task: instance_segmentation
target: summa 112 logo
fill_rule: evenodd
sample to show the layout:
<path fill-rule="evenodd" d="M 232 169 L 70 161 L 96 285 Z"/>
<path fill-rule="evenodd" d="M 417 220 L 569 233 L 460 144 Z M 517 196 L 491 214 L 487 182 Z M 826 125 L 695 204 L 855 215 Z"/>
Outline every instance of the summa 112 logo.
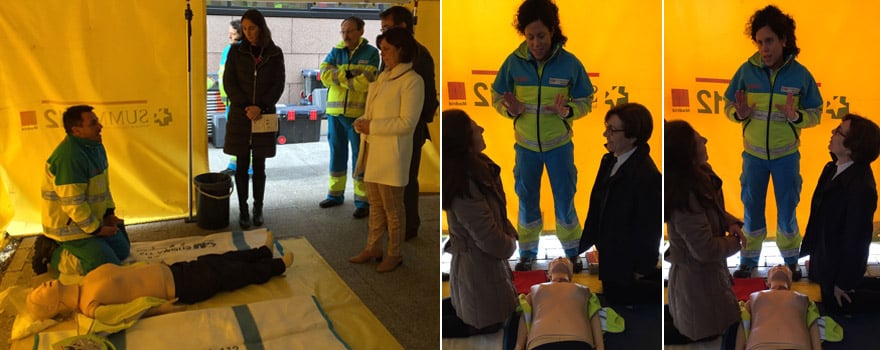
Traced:
<path fill-rule="evenodd" d="M 498 73 L 494 70 L 478 70 L 476 69 L 471 71 L 472 76 L 479 81 L 473 83 L 470 90 L 473 94 L 472 105 L 476 107 L 492 107 L 491 82 Z M 606 91 L 601 95 L 596 85 L 593 85 L 594 94 L 591 102 L 593 109 L 597 105 L 599 97 L 604 95 L 603 102 L 611 107 L 624 103 L 627 103 L 629 99 L 629 94 L 624 85 L 620 85 L 612 86 L 610 90 Z M 468 87 L 466 81 L 449 81 L 447 84 L 447 94 L 448 106 L 465 106 L 469 104 Z M 590 78 L 594 79 L 599 77 L 599 73 L 588 73 Z"/>
<path fill-rule="evenodd" d="M 703 89 L 696 89 L 695 100 L 696 113 L 701 114 L 723 114 L 725 99 L 721 91 L 725 91 L 730 80 L 726 79 L 708 78 L 698 77 L 694 80 L 698 83 L 711 83 Z M 670 88 L 672 112 L 679 113 L 691 113 L 692 102 L 691 97 L 691 90 L 682 88 Z M 850 103 L 844 95 L 833 96 L 830 100 L 825 100 L 824 113 L 828 115 L 833 119 L 840 119 L 850 111 Z M 756 84 L 745 87 L 749 89 L 757 88 L 761 86 Z M 822 87 L 821 83 L 817 82 L 817 86 Z"/>
<path fill-rule="evenodd" d="M 850 112 L 850 104 L 847 100 L 847 96 L 833 96 L 833 98 L 826 101 L 825 106 L 825 113 L 829 114 L 832 119 L 840 119 Z"/>
<path fill-rule="evenodd" d="M 114 106 L 97 106 L 94 111 L 98 117 L 100 123 L 106 128 L 141 128 L 155 126 L 164 127 L 170 125 L 174 120 L 173 115 L 169 107 L 136 107 Z M 41 110 L 26 110 L 18 112 L 22 131 L 30 131 L 42 128 L 47 129 L 63 128 L 63 112 L 72 104 L 66 104 L 62 106 L 49 106 Z"/>

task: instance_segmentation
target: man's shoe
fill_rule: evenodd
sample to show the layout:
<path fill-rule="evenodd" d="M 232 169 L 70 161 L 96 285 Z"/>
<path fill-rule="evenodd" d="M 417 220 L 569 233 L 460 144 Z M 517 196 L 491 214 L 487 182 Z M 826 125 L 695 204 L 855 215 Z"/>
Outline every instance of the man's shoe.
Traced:
<path fill-rule="evenodd" d="M 363 218 L 369 216 L 369 208 L 356 208 L 356 209 L 353 213 L 353 217 L 357 219 Z"/>
<path fill-rule="evenodd" d="M 752 277 L 753 274 L 756 269 L 756 266 L 743 266 L 741 265 L 738 269 L 734 271 L 733 276 L 736 278 L 748 278 Z"/>
<path fill-rule="evenodd" d="M 408 241 L 418 236 L 418 229 L 414 229 L 416 230 L 407 230 L 404 237 L 404 241 Z"/>
<path fill-rule="evenodd" d="M 790 265 L 787 265 L 788 267 L 792 272 L 792 281 L 796 282 L 800 280 L 803 276 L 803 274 L 798 264 L 794 264 Z"/>
<path fill-rule="evenodd" d="M 515 270 L 518 271 L 531 271 L 537 259 L 533 258 L 520 258 L 519 262 L 515 265 Z"/>
<path fill-rule="evenodd" d="M 572 262 L 573 268 L 573 273 L 580 273 L 583 269 L 583 264 L 579 257 L 580 256 L 574 256 L 572 257 L 568 257 L 568 259 Z"/>
<path fill-rule="evenodd" d="M 332 199 L 325 199 L 318 204 L 322 208 L 328 208 L 341 205 L 342 203 L 341 201 L 337 201 Z"/>

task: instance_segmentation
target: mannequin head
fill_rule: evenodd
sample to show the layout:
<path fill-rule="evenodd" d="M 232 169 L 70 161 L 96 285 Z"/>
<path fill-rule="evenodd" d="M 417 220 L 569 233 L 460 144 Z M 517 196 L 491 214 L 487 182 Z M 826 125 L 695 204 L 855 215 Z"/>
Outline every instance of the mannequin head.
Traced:
<path fill-rule="evenodd" d="M 564 257 L 560 257 L 551 261 L 548 266 L 548 278 L 553 282 L 570 282 L 573 275 L 573 267 L 572 263 L 568 258 Z"/>
<path fill-rule="evenodd" d="M 37 287 L 28 294 L 26 305 L 28 313 L 36 319 L 39 320 L 52 318 L 59 314 L 64 307 L 61 301 L 61 292 L 62 286 L 58 280 L 50 280 Z"/>
<path fill-rule="evenodd" d="M 791 288 L 792 280 L 792 272 L 787 266 L 783 265 L 776 265 L 768 270 L 767 277 L 767 282 L 770 289 L 785 289 L 787 290 Z"/>

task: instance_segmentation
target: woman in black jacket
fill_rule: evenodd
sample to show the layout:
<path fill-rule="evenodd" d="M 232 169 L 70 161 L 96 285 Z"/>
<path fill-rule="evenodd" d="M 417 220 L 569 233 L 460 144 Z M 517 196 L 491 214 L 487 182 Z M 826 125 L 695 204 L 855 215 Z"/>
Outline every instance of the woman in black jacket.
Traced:
<path fill-rule="evenodd" d="M 253 174 L 254 210 L 253 224 L 260 227 L 264 221 L 262 211 L 266 178 L 265 163 L 267 157 L 274 157 L 276 150 L 276 132 L 252 133 L 252 121 L 260 119 L 264 115 L 277 118 L 275 105 L 284 90 L 285 80 L 284 58 L 281 50 L 272 40 L 270 31 L 262 14 L 257 9 L 250 9 L 241 16 L 243 37 L 241 42 L 231 46 L 226 62 L 224 78 L 224 87 L 230 100 L 224 148 L 224 153 L 237 156 L 237 165 L 235 177 L 239 203 L 239 223 L 242 229 L 247 229 L 251 225 L 247 202 L 248 196 L 248 172 L 252 155 Z"/>
<path fill-rule="evenodd" d="M 809 279 L 820 284 L 823 303 L 829 311 L 847 313 L 858 310 L 880 310 L 880 279 L 864 277 L 873 231 L 873 219 L 878 197 L 874 175 L 870 164 L 880 155 L 880 130 L 874 122 L 855 114 L 848 114 L 843 117 L 840 125 L 833 130 L 829 145 L 832 160 L 826 164 L 820 176 L 812 198 L 809 218 L 800 252 L 801 257 L 810 255 Z"/>
<path fill-rule="evenodd" d="M 661 175 L 650 155 L 650 149 L 647 143 L 651 136 L 654 122 L 648 109 L 638 103 L 626 103 L 613 108 L 606 113 L 604 134 L 608 151 L 603 157 L 592 189 L 588 211 L 580 243 L 580 253 L 596 244 L 600 257 L 599 277 L 602 281 L 603 291 L 608 301 L 617 304 L 659 304 L 661 295 L 660 288 L 661 275 L 658 264 L 662 225 L 661 202 Z"/>

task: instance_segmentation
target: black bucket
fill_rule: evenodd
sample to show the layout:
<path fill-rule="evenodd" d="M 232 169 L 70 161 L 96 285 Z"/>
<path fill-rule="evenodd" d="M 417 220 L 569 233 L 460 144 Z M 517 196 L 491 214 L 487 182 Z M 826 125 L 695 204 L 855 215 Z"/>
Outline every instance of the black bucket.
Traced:
<path fill-rule="evenodd" d="M 197 225 L 202 228 L 210 230 L 224 228 L 229 225 L 229 199 L 232 193 L 232 181 L 230 176 L 220 173 L 205 173 L 195 176 L 194 181 L 196 190 L 199 194 L 197 198 L 197 214 L 198 218 Z"/>

